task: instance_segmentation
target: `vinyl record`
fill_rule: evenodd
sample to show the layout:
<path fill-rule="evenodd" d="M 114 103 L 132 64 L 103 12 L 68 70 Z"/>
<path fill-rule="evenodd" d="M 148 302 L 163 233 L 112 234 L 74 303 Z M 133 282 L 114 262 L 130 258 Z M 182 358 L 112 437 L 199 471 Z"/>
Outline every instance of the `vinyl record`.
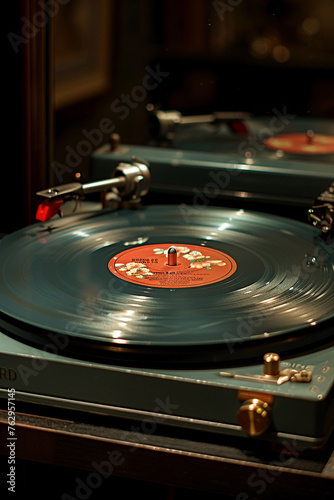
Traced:
<path fill-rule="evenodd" d="M 265 139 L 264 144 L 269 148 L 274 150 L 303 155 L 330 155 L 334 153 L 334 136 L 327 134 L 315 134 L 308 132 L 310 133 L 301 133 L 279 134 Z"/>
<path fill-rule="evenodd" d="M 225 362 L 255 357 L 273 349 L 282 352 L 312 344 L 330 336 L 333 316 L 334 290 L 334 247 L 317 238 L 318 230 L 306 224 L 258 213 L 203 207 L 181 206 L 150 206 L 133 210 L 107 211 L 80 219 L 71 217 L 31 226 L 4 238 L 0 244 L 1 259 L 0 292 L 1 313 L 0 326 L 3 331 L 44 348 L 55 335 L 62 336 L 63 353 L 114 362 L 137 362 L 159 364 Z"/>

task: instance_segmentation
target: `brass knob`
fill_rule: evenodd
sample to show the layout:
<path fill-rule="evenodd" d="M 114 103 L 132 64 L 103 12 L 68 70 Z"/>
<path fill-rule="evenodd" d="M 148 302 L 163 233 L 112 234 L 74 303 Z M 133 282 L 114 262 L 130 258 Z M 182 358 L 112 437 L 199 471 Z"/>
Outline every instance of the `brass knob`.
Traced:
<path fill-rule="evenodd" d="M 279 371 L 280 359 L 279 355 L 275 353 L 268 353 L 263 356 L 264 363 L 264 374 L 266 375 L 275 376 L 279 375 Z"/>
<path fill-rule="evenodd" d="M 251 436 L 258 436 L 264 433 L 268 428 L 271 422 L 271 409 L 268 403 L 258 399 L 250 399 L 245 401 L 244 401 L 239 410 L 237 415 L 237 419 L 238 423 L 247 434 Z"/>

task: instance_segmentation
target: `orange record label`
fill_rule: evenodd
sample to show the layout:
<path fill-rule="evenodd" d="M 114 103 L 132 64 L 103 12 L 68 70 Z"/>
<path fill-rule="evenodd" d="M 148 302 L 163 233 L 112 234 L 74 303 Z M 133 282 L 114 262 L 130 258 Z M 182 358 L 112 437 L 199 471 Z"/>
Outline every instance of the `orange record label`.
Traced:
<path fill-rule="evenodd" d="M 269 138 L 265 140 L 265 145 L 271 149 L 293 153 L 308 154 L 329 154 L 334 152 L 334 136 L 322 134 L 316 134 L 309 136 L 305 133 L 294 133 L 289 134 L 281 134 Z"/>
<path fill-rule="evenodd" d="M 116 276 L 126 281 L 151 287 L 168 288 L 182 288 L 203 286 L 221 281 L 233 275 L 237 268 L 236 262 L 228 255 L 220 251 L 211 248 L 195 245 L 163 244 L 140 246 L 126 250 L 114 256 L 108 263 L 109 270 Z"/>

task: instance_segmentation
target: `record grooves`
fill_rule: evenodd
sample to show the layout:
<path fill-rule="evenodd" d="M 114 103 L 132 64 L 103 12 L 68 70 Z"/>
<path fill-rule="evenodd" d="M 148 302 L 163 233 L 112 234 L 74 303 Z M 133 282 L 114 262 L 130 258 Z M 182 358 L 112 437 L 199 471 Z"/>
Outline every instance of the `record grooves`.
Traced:
<path fill-rule="evenodd" d="M 293 354 L 298 354 L 302 348 L 304 353 L 334 345 L 331 320 L 315 327 L 298 332 L 294 335 L 288 333 L 268 343 L 267 339 L 254 340 L 243 344 L 236 335 L 230 342 L 207 346 L 175 346 L 171 345 L 158 347 L 129 345 L 113 345 L 106 342 L 97 342 L 41 329 L 4 316 L 1 312 L 0 317 L 0 325 L 2 332 L 15 339 L 41 350 L 45 353 L 60 354 L 64 358 L 108 364 L 134 367 L 180 369 L 198 368 L 202 369 L 218 366 L 241 366 L 246 363 L 250 364 L 258 362 L 264 351 L 273 350 L 279 354 L 282 360 Z"/>
<path fill-rule="evenodd" d="M 327 247 L 316 239 L 317 231 L 312 227 L 288 219 L 241 211 L 189 207 L 187 221 L 179 207 L 155 206 L 132 211 L 104 212 L 97 218 L 74 222 L 55 232 L 42 232 L 46 225 L 40 224 L 20 231 L 2 240 L 3 267 L 1 277 L 1 326 L 11 335 L 44 348 L 50 343 L 49 335 L 55 333 L 67 339 L 62 354 L 114 363 L 156 365 L 183 365 L 241 361 L 254 358 L 269 350 L 287 353 L 303 346 L 307 348 L 322 340 L 329 340 L 332 334 L 330 324 L 333 317 L 334 279 L 334 252 L 331 244 Z M 170 247 L 178 248 L 178 261 L 166 261 Z M 120 266 L 111 268 L 111 262 L 118 262 Z"/>

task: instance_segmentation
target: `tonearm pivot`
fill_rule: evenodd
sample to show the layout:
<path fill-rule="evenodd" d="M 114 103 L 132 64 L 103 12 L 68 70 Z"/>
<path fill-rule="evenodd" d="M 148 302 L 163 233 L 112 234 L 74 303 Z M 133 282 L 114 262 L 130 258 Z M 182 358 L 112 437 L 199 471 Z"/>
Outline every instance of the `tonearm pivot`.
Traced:
<path fill-rule="evenodd" d="M 58 213 L 61 215 L 60 208 L 64 202 L 72 199 L 79 200 L 84 198 L 86 194 L 97 192 L 107 193 L 108 191 L 113 196 L 122 201 L 137 201 L 148 192 L 150 183 L 150 172 L 148 166 L 142 162 L 135 159 L 130 163 L 121 163 L 114 169 L 112 178 L 83 184 L 76 182 L 56 186 L 37 192 L 37 196 L 43 197 L 44 199 L 37 209 L 36 219 L 42 221 L 48 220 Z"/>

